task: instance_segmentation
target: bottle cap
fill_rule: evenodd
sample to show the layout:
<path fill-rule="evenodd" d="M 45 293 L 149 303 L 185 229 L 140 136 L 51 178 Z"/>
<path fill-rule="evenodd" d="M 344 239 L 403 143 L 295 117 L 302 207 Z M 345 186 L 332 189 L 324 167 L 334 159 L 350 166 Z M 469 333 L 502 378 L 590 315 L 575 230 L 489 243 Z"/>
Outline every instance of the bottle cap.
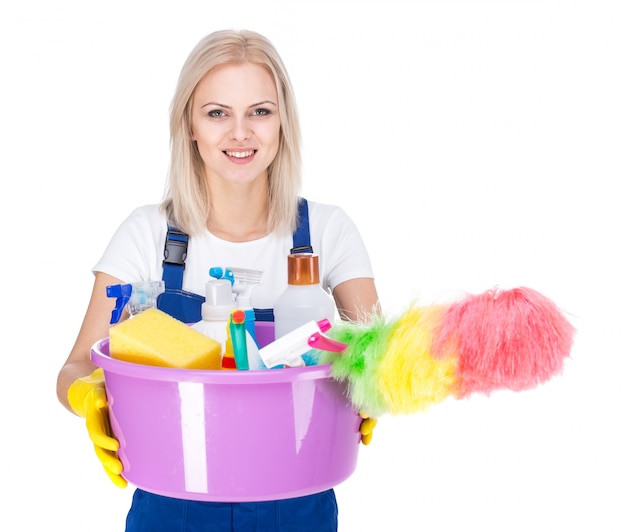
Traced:
<path fill-rule="evenodd" d="M 206 320 L 225 320 L 229 317 L 231 309 L 235 307 L 230 281 L 223 279 L 210 280 L 206 284 L 206 299 L 201 308 L 202 318 Z"/>
<path fill-rule="evenodd" d="M 293 285 L 312 285 L 319 284 L 319 255 L 310 253 L 288 254 L 288 284 Z"/>

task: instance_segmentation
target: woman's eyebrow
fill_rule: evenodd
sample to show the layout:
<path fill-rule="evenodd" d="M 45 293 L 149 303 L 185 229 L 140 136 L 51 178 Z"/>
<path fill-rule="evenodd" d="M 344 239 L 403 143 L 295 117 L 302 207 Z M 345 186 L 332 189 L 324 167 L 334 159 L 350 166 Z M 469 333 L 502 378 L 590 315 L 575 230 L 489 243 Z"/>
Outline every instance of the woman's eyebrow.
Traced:
<path fill-rule="evenodd" d="M 274 102 L 270 100 L 265 100 L 254 104 L 248 107 L 257 107 L 262 105 L 269 104 L 274 106 L 277 107 L 277 104 Z"/>
<path fill-rule="evenodd" d="M 228 105 L 224 104 L 221 104 L 217 102 L 210 101 L 202 105 L 201 108 L 212 105 L 214 106 L 223 108 L 228 109 L 232 109 L 232 107 Z M 277 107 L 276 103 L 270 100 L 265 100 L 260 102 L 252 104 L 247 108 L 259 107 L 257 106 L 269 104 L 274 106 Z"/>
<path fill-rule="evenodd" d="M 219 102 L 214 102 L 210 101 L 202 105 L 201 108 L 211 105 L 224 108 L 231 109 L 231 107 L 227 105 L 218 103 Z"/>

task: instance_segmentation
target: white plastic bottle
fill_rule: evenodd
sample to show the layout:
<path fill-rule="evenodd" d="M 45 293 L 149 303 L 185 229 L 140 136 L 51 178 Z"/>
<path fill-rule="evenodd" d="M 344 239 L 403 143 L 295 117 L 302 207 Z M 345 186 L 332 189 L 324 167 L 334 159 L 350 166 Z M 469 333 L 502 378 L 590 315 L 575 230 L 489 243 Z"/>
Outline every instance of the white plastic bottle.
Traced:
<path fill-rule="evenodd" d="M 206 286 L 206 298 L 201 308 L 202 320 L 192 325 L 192 328 L 220 343 L 222 356 L 225 352 L 228 322 L 231 310 L 235 308 L 235 304 L 231 288 L 231 282 L 225 279 L 207 281 Z"/>
<path fill-rule="evenodd" d="M 302 253 L 288 255 L 288 286 L 274 304 L 275 338 L 279 338 L 312 320 L 316 321 L 326 318 L 332 323 L 335 319 L 336 310 L 334 300 L 321 286 L 319 276 L 319 256 L 311 253 Z"/>
<path fill-rule="evenodd" d="M 231 311 L 238 307 L 232 290 L 232 283 L 226 279 L 214 279 L 206 282 L 206 298 L 201 308 L 202 320 L 192 325 L 192 328 L 213 339 L 221 344 L 222 358 L 226 352 L 227 331 Z M 251 334 L 246 330 L 246 343 L 249 369 L 266 369 L 264 364 L 259 355 L 259 348 Z"/>

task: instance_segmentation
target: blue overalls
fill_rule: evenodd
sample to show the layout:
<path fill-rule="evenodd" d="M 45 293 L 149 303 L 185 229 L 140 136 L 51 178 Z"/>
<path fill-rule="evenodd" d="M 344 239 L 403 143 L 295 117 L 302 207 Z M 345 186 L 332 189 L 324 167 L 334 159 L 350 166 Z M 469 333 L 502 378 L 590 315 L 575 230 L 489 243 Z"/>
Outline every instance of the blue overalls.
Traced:
<path fill-rule="evenodd" d="M 338 527 L 338 511 L 334 490 L 330 489 L 320 493 L 302 497 L 274 501 L 234 503 L 194 501 L 160 496 L 137 488 L 133 495 L 132 505 L 126 520 L 126 532 L 326 532 L 336 532 Z M 168 226 L 163 265 L 163 279 L 165 283 L 165 292 L 159 296 L 157 303 L 158 308 L 186 323 L 194 323 L 201 320 L 201 306 L 205 299 L 203 296 L 184 291 L 181 286 L 187 252 L 188 236 L 174 227 Z M 307 201 L 300 199 L 298 225 L 293 235 L 293 247 L 291 253 L 311 252 Z M 273 321 L 272 309 L 255 309 L 255 318 L 259 321 Z"/>

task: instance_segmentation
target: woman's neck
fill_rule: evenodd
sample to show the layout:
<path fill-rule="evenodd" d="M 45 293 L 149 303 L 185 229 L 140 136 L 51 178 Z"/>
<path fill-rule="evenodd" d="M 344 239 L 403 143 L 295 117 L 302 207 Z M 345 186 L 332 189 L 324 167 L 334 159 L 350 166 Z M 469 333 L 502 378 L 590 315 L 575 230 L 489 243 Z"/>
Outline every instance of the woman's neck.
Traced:
<path fill-rule="evenodd" d="M 260 239 L 268 234 L 268 221 L 269 203 L 267 191 L 253 190 L 244 191 L 235 189 L 227 192 L 223 190 L 219 193 L 211 192 L 211 207 L 207 227 L 210 232 L 221 239 L 234 242 L 244 242 Z"/>

